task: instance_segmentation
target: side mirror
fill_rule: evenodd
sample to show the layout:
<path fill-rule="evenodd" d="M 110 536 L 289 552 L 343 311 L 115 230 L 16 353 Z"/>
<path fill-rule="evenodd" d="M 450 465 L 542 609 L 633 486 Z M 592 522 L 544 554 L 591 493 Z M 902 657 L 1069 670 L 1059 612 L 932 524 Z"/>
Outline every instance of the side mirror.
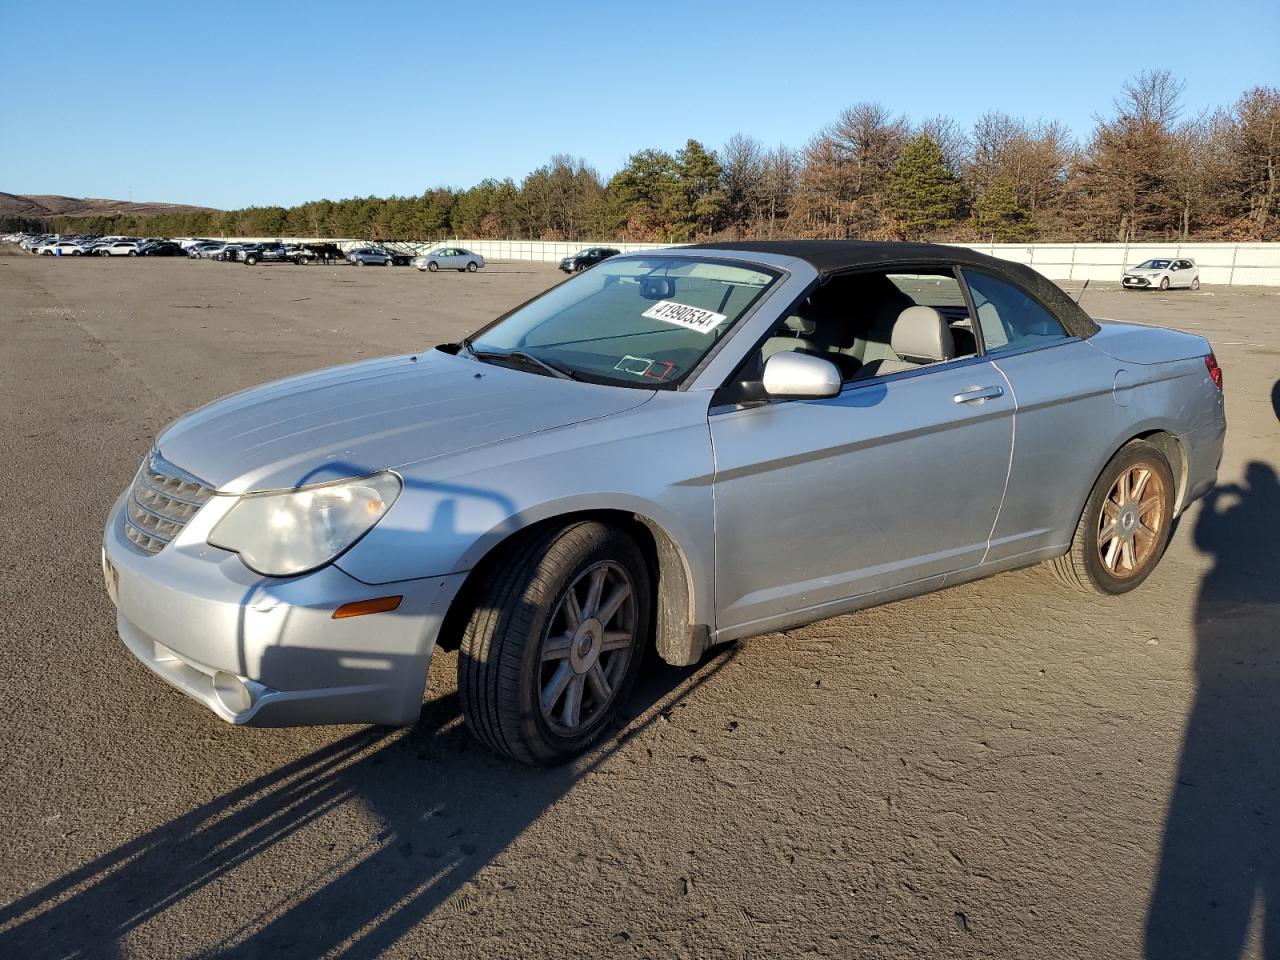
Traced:
<path fill-rule="evenodd" d="M 765 364 L 763 378 L 763 388 L 771 399 L 810 399 L 834 397 L 839 394 L 842 384 L 841 373 L 834 363 L 816 356 L 789 351 L 772 355 Z"/>

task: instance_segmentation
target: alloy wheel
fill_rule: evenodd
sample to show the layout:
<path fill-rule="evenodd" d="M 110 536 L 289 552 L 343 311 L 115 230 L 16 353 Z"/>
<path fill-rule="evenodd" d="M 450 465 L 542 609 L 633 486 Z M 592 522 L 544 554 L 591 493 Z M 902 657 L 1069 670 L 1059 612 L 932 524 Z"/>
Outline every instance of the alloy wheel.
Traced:
<path fill-rule="evenodd" d="M 1149 465 L 1141 462 L 1124 469 L 1116 479 L 1102 504 L 1102 509 L 1098 518 L 1097 547 L 1099 558 L 1107 572 L 1120 579 L 1128 579 L 1143 570 L 1158 550 L 1166 514 L 1166 501 L 1169 495 L 1163 476 Z"/>
<path fill-rule="evenodd" d="M 622 683 L 635 648 L 637 620 L 636 591 L 626 568 L 612 561 L 601 561 L 584 570 L 565 590 L 552 616 L 542 645 L 539 696 L 542 716 L 554 733 L 571 737 L 581 732 L 610 707 Z"/>

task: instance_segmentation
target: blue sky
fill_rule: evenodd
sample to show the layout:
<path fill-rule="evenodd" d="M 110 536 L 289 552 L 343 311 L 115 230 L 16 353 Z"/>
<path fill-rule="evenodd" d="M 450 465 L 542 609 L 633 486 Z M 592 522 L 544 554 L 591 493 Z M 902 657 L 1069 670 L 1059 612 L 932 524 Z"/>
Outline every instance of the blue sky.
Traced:
<path fill-rule="evenodd" d="M 5 83 L 0 113 L 0 191 L 196 203 L 226 208 L 362 195 L 414 195 L 433 185 L 467 186 L 487 176 L 519 178 L 558 151 L 584 157 L 607 176 L 640 147 L 678 148 L 691 136 L 714 148 L 738 131 L 799 147 L 850 103 L 874 99 L 915 119 L 946 113 L 967 127 L 986 109 L 1061 121 L 1083 138 L 1126 80 L 1142 69 L 1166 68 L 1185 79 L 1187 113 L 1228 103 L 1254 84 L 1280 85 L 1280 1 L 1185 3 L 875 3 L 737 2 L 520 3 L 435 0 L 420 4 L 343 2 L 27 3 L 5 0 L 0 6 Z"/>

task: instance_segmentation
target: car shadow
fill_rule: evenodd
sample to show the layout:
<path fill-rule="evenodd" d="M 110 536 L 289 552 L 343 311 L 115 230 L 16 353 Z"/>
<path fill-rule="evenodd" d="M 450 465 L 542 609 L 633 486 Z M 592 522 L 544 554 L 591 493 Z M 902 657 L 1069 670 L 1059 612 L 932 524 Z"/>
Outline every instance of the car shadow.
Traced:
<path fill-rule="evenodd" d="M 1246 467 L 1244 483 L 1218 486 L 1206 497 L 1195 523 L 1194 544 L 1214 561 L 1201 583 L 1196 605 L 1196 689 L 1167 818 L 1161 860 L 1149 908 L 1146 933 L 1146 955 L 1150 960 L 1235 958 L 1241 955 L 1255 914 L 1262 914 L 1265 957 L 1280 958 L 1280 481 L 1271 465 L 1254 461 Z M 1271 395 L 1280 419 L 1280 382 Z"/>
<path fill-rule="evenodd" d="M 725 646 L 698 668 L 672 668 L 649 657 L 628 709 L 629 722 L 619 722 L 612 738 L 576 763 L 552 769 L 528 769 L 500 760 L 472 741 L 460 721 L 456 691 L 424 704 L 418 725 L 408 729 L 364 728 L 229 792 L 0 908 L 0 957 L 125 957 L 129 934 L 171 908 L 203 909 L 187 901 L 247 865 L 269 876 L 273 857 L 292 857 L 287 842 L 309 828 L 328 830 L 321 820 L 339 808 L 356 804 L 375 818 L 380 828 L 360 845 L 301 867 L 297 858 L 290 859 L 290 869 L 303 875 L 289 887 L 305 895 L 275 897 L 270 887 L 258 886 L 263 898 L 251 917 L 233 929 L 211 919 L 220 942 L 204 945 L 200 952 L 228 956 L 319 956 L 338 949 L 346 957 L 378 957 L 429 916 L 584 778 L 609 761 L 624 745 L 724 668 L 736 650 Z"/>

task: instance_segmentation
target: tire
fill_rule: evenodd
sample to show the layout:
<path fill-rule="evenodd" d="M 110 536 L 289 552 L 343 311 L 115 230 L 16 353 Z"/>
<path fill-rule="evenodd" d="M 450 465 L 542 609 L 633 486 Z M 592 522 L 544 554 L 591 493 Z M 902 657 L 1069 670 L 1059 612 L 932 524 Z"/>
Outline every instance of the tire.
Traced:
<path fill-rule="evenodd" d="M 1167 291 L 1170 286 L 1170 282 L 1168 276 L 1162 278 L 1159 285 L 1159 289 L 1163 291 Z"/>
<path fill-rule="evenodd" d="M 249 266 L 256 265 L 258 261 L 256 257 L 250 256 L 245 258 L 245 264 Z"/>
<path fill-rule="evenodd" d="M 467 272 L 474 273 L 476 272 L 478 268 L 477 264 L 473 261 L 468 263 L 466 268 Z"/>
<path fill-rule="evenodd" d="M 430 261 L 427 266 L 428 270 L 433 273 L 438 271 L 438 265 L 435 261 Z"/>
<path fill-rule="evenodd" d="M 1191 281 L 1190 289 L 1197 292 L 1200 288 L 1200 281 L 1198 276 Z"/>
<path fill-rule="evenodd" d="M 77 250 L 73 251 L 71 255 L 76 257 L 81 256 L 81 251 Z"/>
<path fill-rule="evenodd" d="M 129 257 L 137 257 L 139 252 L 135 250 L 131 250 L 127 253 Z"/>
<path fill-rule="evenodd" d="M 1123 594 L 1138 587 L 1149 576 L 1162 557 L 1171 536 L 1176 485 L 1167 459 L 1157 447 L 1147 441 L 1135 440 L 1125 445 L 1110 461 L 1094 485 L 1080 517 L 1069 552 L 1051 561 L 1056 574 L 1066 585 L 1087 592 L 1105 595 Z M 1120 484 L 1125 483 L 1130 495 L 1136 485 L 1137 499 L 1122 492 Z M 1118 526 L 1116 532 L 1105 540 L 1100 538 Z M 1125 527 L 1130 531 L 1127 538 L 1122 534 Z"/>
<path fill-rule="evenodd" d="M 394 265 L 393 260 L 389 258 L 384 260 L 384 266 L 390 267 Z"/>
<path fill-rule="evenodd" d="M 583 752 L 610 727 L 633 687 L 649 637 L 652 599 L 648 567 L 638 545 L 622 531 L 598 522 L 581 522 L 520 538 L 482 575 L 476 605 L 463 634 L 459 656 L 458 687 L 465 720 L 475 737 L 498 754 L 526 764 L 545 766 L 564 762 Z M 611 600 L 617 601 L 616 611 L 605 613 L 603 625 L 591 612 Z"/>
<path fill-rule="evenodd" d="M 357 266 L 361 267 L 365 266 L 365 261 L 362 259 L 358 259 L 355 261 Z"/>

